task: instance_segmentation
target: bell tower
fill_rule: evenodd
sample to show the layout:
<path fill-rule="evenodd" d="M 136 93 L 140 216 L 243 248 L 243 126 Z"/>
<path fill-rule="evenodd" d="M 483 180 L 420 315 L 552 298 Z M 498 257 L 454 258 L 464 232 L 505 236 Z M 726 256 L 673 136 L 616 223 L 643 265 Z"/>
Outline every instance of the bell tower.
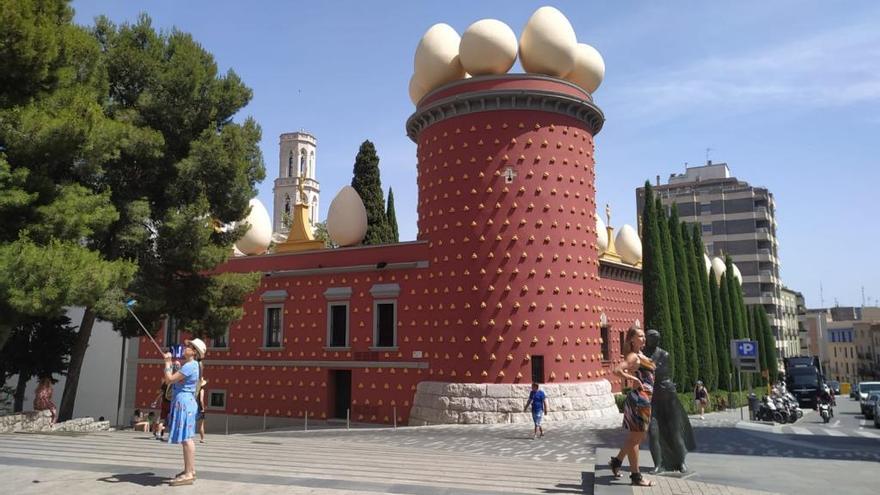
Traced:
<path fill-rule="evenodd" d="M 281 134 L 279 146 L 280 150 L 278 174 L 273 187 L 274 202 L 273 217 L 273 233 L 286 235 L 289 231 L 296 204 L 306 201 L 308 206 L 310 224 L 314 225 L 318 220 L 319 195 L 320 191 L 319 183 L 316 179 L 316 138 L 305 131 Z"/>

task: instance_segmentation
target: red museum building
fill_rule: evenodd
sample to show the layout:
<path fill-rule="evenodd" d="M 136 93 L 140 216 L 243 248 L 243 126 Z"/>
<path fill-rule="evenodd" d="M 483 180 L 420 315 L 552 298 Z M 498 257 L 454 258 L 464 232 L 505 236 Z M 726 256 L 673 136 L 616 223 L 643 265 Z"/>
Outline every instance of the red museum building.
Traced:
<path fill-rule="evenodd" d="M 418 148 L 418 239 L 412 242 L 230 258 L 220 271 L 263 272 L 262 284 L 246 299 L 244 317 L 230 326 L 227 338 L 213 342 L 206 360 L 208 414 L 225 414 L 237 427 L 255 426 L 265 418 L 274 425 L 290 420 L 344 418 L 349 411 L 354 422 L 409 423 L 521 421 L 525 394 L 531 381 L 544 382 L 555 407 L 549 418 L 574 419 L 611 414 L 614 392 L 621 386 L 610 370 L 619 360 L 624 330 L 642 319 L 641 269 L 617 257 L 610 227 L 608 248 L 601 256 L 598 244 L 595 193 L 594 139 L 605 119 L 585 90 L 559 78 L 528 74 L 474 77 L 448 84 L 425 96 L 405 127 Z M 162 364 L 146 344 L 139 351 L 136 407 L 147 408 L 159 387 Z M 179 338 L 166 327 L 159 339 Z"/>

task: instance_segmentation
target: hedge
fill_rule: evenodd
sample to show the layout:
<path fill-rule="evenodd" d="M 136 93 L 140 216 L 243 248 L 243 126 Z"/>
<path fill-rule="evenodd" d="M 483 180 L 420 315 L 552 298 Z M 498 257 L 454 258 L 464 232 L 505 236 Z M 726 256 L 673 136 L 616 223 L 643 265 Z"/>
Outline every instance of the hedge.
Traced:
<path fill-rule="evenodd" d="M 748 391 L 734 392 L 730 395 L 727 391 L 719 390 L 710 394 L 710 403 L 706 411 L 721 411 L 732 408 L 743 407 L 748 405 Z M 683 392 L 677 394 L 682 405 L 688 414 L 698 414 L 692 392 Z M 620 412 L 623 412 L 625 397 L 629 389 L 625 389 L 623 393 L 615 394 L 615 401 Z"/>

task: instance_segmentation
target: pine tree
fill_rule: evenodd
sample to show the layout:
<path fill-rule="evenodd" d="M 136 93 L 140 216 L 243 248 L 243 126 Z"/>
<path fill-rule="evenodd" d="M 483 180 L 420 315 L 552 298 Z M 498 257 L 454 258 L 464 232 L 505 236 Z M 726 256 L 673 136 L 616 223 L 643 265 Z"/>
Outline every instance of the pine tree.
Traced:
<path fill-rule="evenodd" d="M 708 383 L 712 383 L 710 390 L 717 388 L 718 384 L 719 368 L 720 364 L 718 360 L 716 348 L 714 316 L 712 306 L 712 298 L 709 285 L 710 277 L 709 269 L 706 268 L 704 255 L 705 251 L 702 241 L 701 224 L 694 224 L 692 230 L 692 240 L 695 262 L 699 271 L 699 280 L 702 286 L 702 294 L 705 311 L 707 335 L 706 343 L 710 350 L 709 354 L 711 362 L 709 379 Z"/>
<path fill-rule="evenodd" d="M 718 364 L 718 389 L 730 391 L 731 384 L 730 377 L 731 367 L 729 351 L 729 342 L 726 338 L 724 311 L 722 305 L 719 285 L 716 281 L 716 277 L 714 267 L 709 274 L 709 288 L 711 297 L 714 328 L 715 353 Z"/>
<path fill-rule="evenodd" d="M 389 243 L 399 243 L 399 235 L 398 224 L 396 219 L 396 215 L 394 201 L 393 190 L 389 187 L 386 216 L 386 220 L 389 230 L 389 237 L 387 241 Z"/>
<path fill-rule="evenodd" d="M 671 338 L 671 330 L 670 309 L 667 290 L 660 232 L 652 189 L 650 182 L 646 181 L 645 186 L 645 206 L 642 217 L 643 261 L 643 303 L 645 323 L 645 329 L 655 329 L 659 331 L 665 340 Z M 673 359 L 670 364 L 674 369 L 675 364 Z"/>
<path fill-rule="evenodd" d="M 682 327 L 683 349 L 685 364 L 685 380 L 679 384 L 684 390 L 693 388 L 700 372 L 697 348 L 697 336 L 694 323 L 693 302 L 690 278 L 690 265 L 689 258 L 686 254 L 685 242 L 682 236 L 682 226 L 678 216 L 677 206 L 673 205 L 669 219 L 669 228 L 671 237 L 677 282 L 677 288 Z"/>
<path fill-rule="evenodd" d="M 671 322 L 670 332 L 665 334 L 664 341 L 670 342 L 670 353 L 675 362 L 674 381 L 680 384 L 686 383 L 687 367 L 684 346 L 684 340 L 678 291 L 678 284 L 670 231 L 667 217 L 659 196 L 656 200 L 657 222 L 660 228 L 662 250 L 664 265 L 664 275 L 666 279 L 670 318 Z"/>
<path fill-rule="evenodd" d="M 363 245 L 375 245 L 388 243 L 389 231 L 386 216 L 384 196 L 381 185 L 379 165 L 379 158 L 372 142 L 366 140 L 361 145 L 354 164 L 353 171 L 352 186 L 361 197 L 367 212 L 368 227 L 363 241 Z"/>

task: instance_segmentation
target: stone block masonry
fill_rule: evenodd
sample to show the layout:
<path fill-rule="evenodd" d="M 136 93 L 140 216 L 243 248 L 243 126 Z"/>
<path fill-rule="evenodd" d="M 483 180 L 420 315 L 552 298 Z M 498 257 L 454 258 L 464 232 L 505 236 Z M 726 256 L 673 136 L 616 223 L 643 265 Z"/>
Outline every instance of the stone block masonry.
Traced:
<path fill-rule="evenodd" d="M 523 423 L 531 421 L 531 413 L 523 411 L 531 388 L 531 384 L 491 384 L 469 383 L 421 382 L 417 387 L 409 422 L 411 426 L 460 423 L 467 424 Z M 548 396 L 550 412 L 546 416 L 547 421 L 579 420 L 600 420 L 604 424 L 620 415 L 614 400 L 610 383 L 605 379 L 596 381 L 552 384 L 543 384 L 542 388 Z"/>
<path fill-rule="evenodd" d="M 52 432 L 56 431 L 75 432 L 105 431 L 110 429 L 109 421 L 97 421 L 93 418 L 77 418 L 65 422 L 53 424 L 51 420 L 51 413 L 46 409 L 45 411 L 28 411 L 4 416 L 0 416 L 0 433 L 31 432 Z"/>

